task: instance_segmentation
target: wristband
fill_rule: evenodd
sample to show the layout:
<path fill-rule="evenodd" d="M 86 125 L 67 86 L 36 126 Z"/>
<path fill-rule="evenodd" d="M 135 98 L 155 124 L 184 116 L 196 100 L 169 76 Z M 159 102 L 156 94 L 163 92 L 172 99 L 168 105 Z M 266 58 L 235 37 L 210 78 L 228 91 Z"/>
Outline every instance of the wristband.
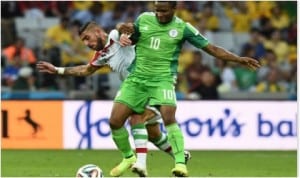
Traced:
<path fill-rule="evenodd" d="M 55 67 L 55 69 L 57 72 L 57 74 L 62 75 L 64 74 L 65 68 L 63 67 Z"/>

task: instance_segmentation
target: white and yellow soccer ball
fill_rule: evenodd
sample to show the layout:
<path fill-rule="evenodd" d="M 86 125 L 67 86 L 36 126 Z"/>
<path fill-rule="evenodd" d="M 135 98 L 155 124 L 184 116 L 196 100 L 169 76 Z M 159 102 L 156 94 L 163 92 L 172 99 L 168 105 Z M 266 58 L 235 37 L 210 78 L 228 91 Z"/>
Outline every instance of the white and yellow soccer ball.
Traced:
<path fill-rule="evenodd" d="M 76 174 L 76 177 L 79 178 L 103 178 L 103 172 L 99 166 L 92 164 L 87 164 L 79 168 Z"/>

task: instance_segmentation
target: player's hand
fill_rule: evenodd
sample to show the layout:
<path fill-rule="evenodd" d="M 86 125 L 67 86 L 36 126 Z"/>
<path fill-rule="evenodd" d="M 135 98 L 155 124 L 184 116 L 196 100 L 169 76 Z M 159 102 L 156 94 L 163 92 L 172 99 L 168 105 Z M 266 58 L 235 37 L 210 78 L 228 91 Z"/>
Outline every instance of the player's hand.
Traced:
<path fill-rule="evenodd" d="M 131 45 L 132 43 L 133 42 L 129 39 L 130 35 L 126 34 L 122 34 L 120 37 L 119 43 L 122 47 Z"/>
<path fill-rule="evenodd" d="M 122 34 L 127 34 L 129 35 L 134 33 L 134 25 L 131 23 L 120 23 L 118 24 L 117 25 L 117 30 Z"/>
<path fill-rule="evenodd" d="M 39 61 L 36 66 L 39 72 L 53 74 L 57 74 L 57 71 L 55 66 L 48 62 L 44 61 Z"/>
<path fill-rule="evenodd" d="M 251 69 L 251 70 L 255 70 L 259 68 L 260 66 L 261 68 L 261 66 L 260 62 L 255 59 L 248 57 L 240 57 L 240 61 L 239 62 L 243 65 Z"/>
<path fill-rule="evenodd" d="M 131 23 L 121 23 L 117 24 L 117 29 L 122 35 L 120 37 L 119 43 L 122 47 L 132 45 L 132 41 L 129 39 L 130 37 L 134 32 L 134 25 Z"/>

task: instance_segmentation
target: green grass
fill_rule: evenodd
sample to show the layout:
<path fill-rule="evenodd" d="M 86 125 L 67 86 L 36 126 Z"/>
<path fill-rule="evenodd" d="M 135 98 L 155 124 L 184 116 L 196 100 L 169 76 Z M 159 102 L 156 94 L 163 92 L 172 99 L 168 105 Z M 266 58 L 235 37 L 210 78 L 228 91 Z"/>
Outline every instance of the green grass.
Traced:
<path fill-rule="evenodd" d="M 297 177 L 297 151 L 191 151 L 193 157 L 188 164 L 189 174 L 192 177 L 206 177 L 210 176 L 215 177 Z M 99 165 L 104 172 L 104 176 L 109 177 L 109 170 L 121 160 L 121 154 L 113 150 L 2 150 L 1 156 L 1 161 L 2 177 L 41 177 L 75 177 L 76 170 L 81 166 L 88 163 L 93 163 Z M 170 172 L 174 165 L 172 158 L 163 152 L 157 151 L 149 151 L 148 158 L 148 174 L 152 177 L 171 177 Z M 131 177 L 137 177 L 129 171 L 122 176 Z"/>

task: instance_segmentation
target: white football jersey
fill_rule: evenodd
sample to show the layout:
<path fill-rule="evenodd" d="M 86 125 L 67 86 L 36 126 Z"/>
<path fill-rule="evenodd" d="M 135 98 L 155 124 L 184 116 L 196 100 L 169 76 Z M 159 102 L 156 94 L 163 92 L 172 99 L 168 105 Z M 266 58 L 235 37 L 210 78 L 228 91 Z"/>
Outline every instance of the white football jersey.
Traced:
<path fill-rule="evenodd" d="M 90 62 L 90 65 L 97 67 L 100 67 L 105 65 L 109 65 L 112 69 L 114 72 L 118 72 L 120 76 L 120 79 L 123 80 L 127 77 L 129 73 L 128 68 L 134 59 L 135 57 L 135 53 L 134 46 L 128 46 L 124 47 L 120 46 L 119 41 L 119 33 L 117 30 L 113 30 L 109 33 L 107 42 L 105 46 L 102 50 L 95 52 L 94 56 Z"/>

